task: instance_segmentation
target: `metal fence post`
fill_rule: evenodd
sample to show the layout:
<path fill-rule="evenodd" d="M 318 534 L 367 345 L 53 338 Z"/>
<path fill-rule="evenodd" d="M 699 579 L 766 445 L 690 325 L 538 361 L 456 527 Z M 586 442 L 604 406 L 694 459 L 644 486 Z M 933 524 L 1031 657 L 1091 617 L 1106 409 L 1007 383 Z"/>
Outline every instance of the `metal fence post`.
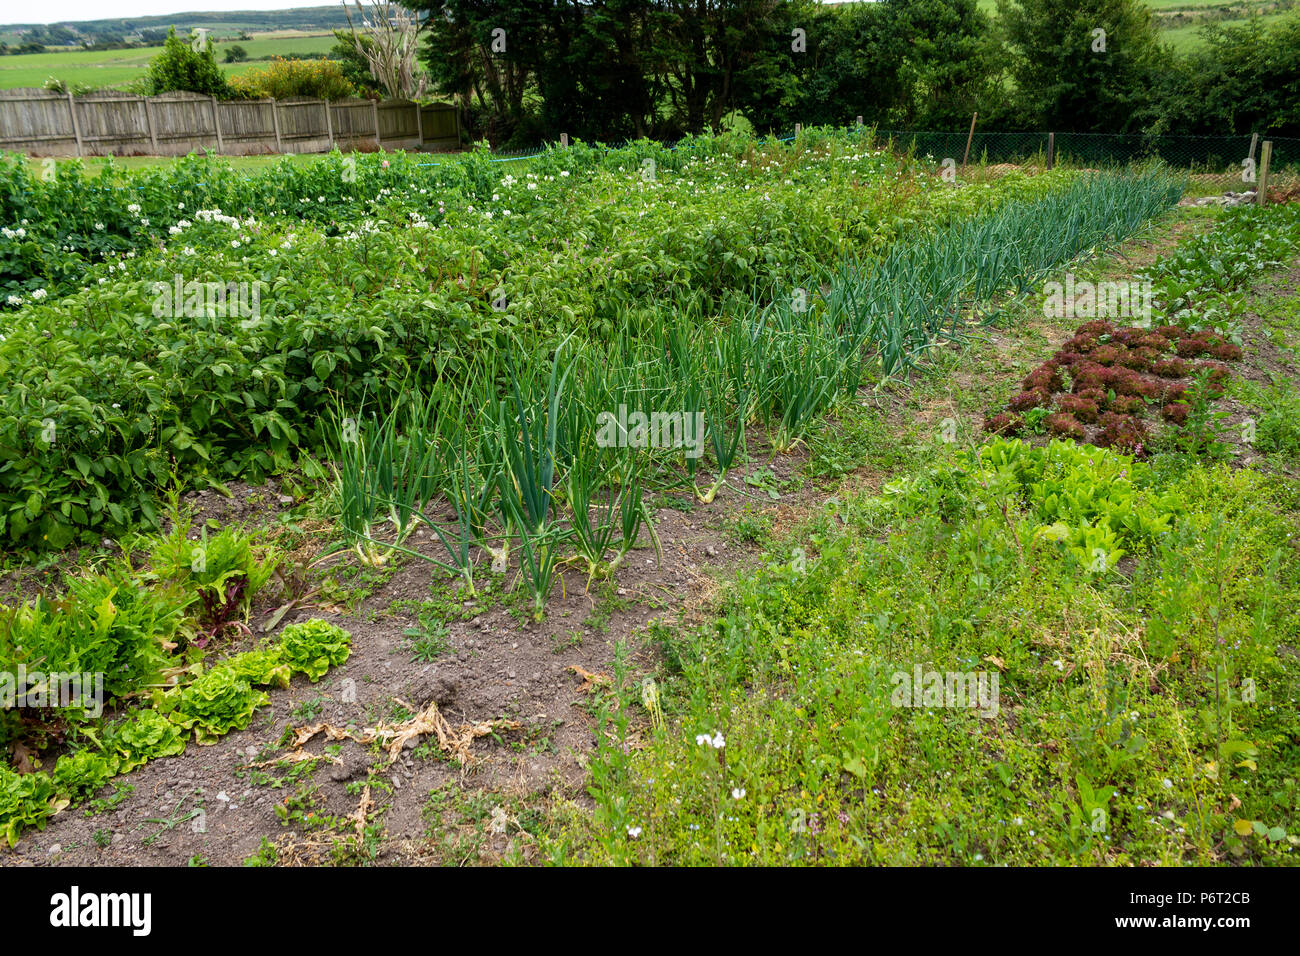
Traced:
<path fill-rule="evenodd" d="M 1048 137 L 1048 143 L 1046 161 L 1046 169 L 1049 171 L 1054 168 L 1055 152 L 1055 136 L 1054 132 L 1049 132 Z"/>

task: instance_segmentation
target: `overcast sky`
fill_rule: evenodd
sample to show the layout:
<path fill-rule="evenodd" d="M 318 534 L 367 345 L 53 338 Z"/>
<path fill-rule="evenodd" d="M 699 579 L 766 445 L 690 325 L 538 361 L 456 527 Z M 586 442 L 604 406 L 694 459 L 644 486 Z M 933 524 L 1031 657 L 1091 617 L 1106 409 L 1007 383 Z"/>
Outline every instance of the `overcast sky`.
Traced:
<path fill-rule="evenodd" d="M 50 23 L 72 21 L 110 19 L 195 12 L 262 10 L 272 10 L 331 5 L 331 0 L 45 0 L 39 3 L 22 3 L 6 1 L 0 7 L 0 23 Z"/>

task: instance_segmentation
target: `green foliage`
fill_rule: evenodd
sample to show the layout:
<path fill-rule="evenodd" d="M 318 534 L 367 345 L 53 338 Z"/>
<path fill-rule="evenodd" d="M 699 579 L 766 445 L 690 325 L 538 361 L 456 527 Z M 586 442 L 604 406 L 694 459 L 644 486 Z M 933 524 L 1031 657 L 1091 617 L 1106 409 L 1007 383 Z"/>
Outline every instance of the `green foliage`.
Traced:
<path fill-rule="evenodd" d="M 245 681 L 254 686 L 277 686 L 283 688 L 289 688 L 293 668 L 289 662 L 285 661 L 283 647 L 275 646 L 240 653 L 224 660 L 213 668 L 228 669 L 238 680 Z"/>
<path fill-rule="evenodd" d="M 1300 389 L 1285 379 L 1279 378 L 1266 393 L 1264 409 L 1257 426 L 1255 447 L 1264 454 L 1276 455 L 1293 466 L 1300 463 Z"/>
<path fill-rule="evenodd" d="M 211 39 L 184 39 L 177 36 L 173 27 L 169 32 L 162 49 L 150 63 L 146 76 L 146 84 L 151 95 L 175 91 L 187 91 L 212 96 L 225 96 L 229 92 L 225 77 L 216 61 Z"/>
<path fill-rule="evenodd" d="M 48 774 L 41 772 L 18 774 L 6 766 L 0 764 L 0 829 L 11 848 L 16 842 L 23 829 L 33 828 L 42 829 L 50 816 L 66 805 L 66 799 L 58 798 L 54 783 Z"/>
<path fill-rule="evenodd" d="M 202 526 L 198 535 L 193 534 L 191 521 L 180 517 L 178 509 L 172 508 L 172 531 L 157 539 L 150 552 L 152 572 L 165 582 L 174 582 L 188 591 L 197 592 L 201 608 L 199 618 L 201 647 L 206 640 L 246 621 L 252 599 L 268 582 L 275 570 L 276 562 L 267 549 L 255 546 L 251 537 L 235 527 L 227 526 L 214 535 L 209 535 L 207 525 Z"/>
<path fill-rule="evenodd" d="M 1156 130 L 1216 135 L 1228 130 L 1294 137 L 1300 131 L 1300 13 L 1294 10 L 1271 23 L 1255 18 L 1241 27 L 1226 27 L 1213 22 L 1202 29 L 1203 44 L 1185 56 L 1173 59 L 1172 67 L 1159 80 L 1157 88 L 1161 108 Z"/>
<path fill-rule="evenodd" d="M 682 670 L 656 679 L 666 723 L 658 729 L 642 714 L 644 747 L 626 750 L 623 714 L 645 702 L 620 670 L 601 724 L 601 752 L 592 763 L 594 813 L 580 816 L 566 839 L 570 860 L 630 864 L 1142 865 L 1229 862 L 1286 865 L 1295 851 L 1294 708 L 1288 707 L 1300 670 L 1291 654 L 1300 568 L 1287 557 L 1300 513 L 1294 487 L 1251 471 L 1194 463 L 1179 471 L 1064 442 L 1039 450 L 999 441 L 978 453 L 942 453 L 886 496 L 854 495 L 795 531 L 776 551 L 777 560 L 728 587 L 711 622 L 679 634 L 674 658 Z M 1100 576 L 1052 543 L 1032 544 L 1030 532 L 1059 520 L 1109 526 L 1136 546 L 1124 573 Z M 898 678 L 916 669 L 999 678 L 990 706 L 898 700 Z M 1146 526 L 1123 519 L 1150 507 Z M 958 489 L 973 500 L 944 509 Z M 793 545 L 809 552 L 803 561 L 789 557 Z"/>
<path fill-rule="evenodd" d="M 143 709 L 132 713 L 106 732 L 106 742 L 108 749 L 116 753 L 119 762 L 116 772 L 125 772 L 140 766 L 153 759 L 180 754 L 184 751 L 188 735 L 174 722 L 157 710 Z"/>
<path fill-rule="evenodd" d="M 318 681 L 330 667 L 342 664 L 350 655 L 351 635 L 345 630 L 322 619 L 314 618 L 307 621 L 289 625 L 283 629 L 280 641 L 280 649 L 284 660 L 296 671 L 305 674 L 313 682 Z"/>
<path fill-rule="evenodd" d="M 269 698 L 265 693 L 253 689 L 247 680 L 242 680 L 230 667 L 216 667 L 203 674 L 172 698 L 164 698 L 163 706 L 172 706 L 171 718 L 179 727 L 194 731 L 196 742 L 202 745 L 215 743 L 224 734 L 247 726 L 256 708 L 269 702 Z"/>
<path fill-rule="evenodd" d="M 307 674 L 315 682 L 330 668 L 346 660 L 350 652 L 350 634 L 337 627 L 317 619 L 286 627 L 279 643 L 231 656 L 204 670 L 200 664 L 181 669 L 182 674 L 199 671 L 195 679 L 164 692 L 155 690 L 149 706 L 126 709 L 113 721 L 85 719 L 79 723 L 79 744 L 58 758 L 52 774 L 39 771 L 22 775 L 0 763 L 0 829 L 12 845 L 24 828 L 43 827 L 47 818 L 74 801 L 90 796 L 115 775 L 132 771 L 151 760 L 183 753 L 192 730 L 198 743 L 211 744 L 227 732 L 247 726 L 255 710 L 270 700 L 257 686 L 288 687 L 293 671 Z M 140 582 L 131 583 L 142 605 L 152 592 Z M 75 580 L 70 587 L 75 594 L 78 589 Z"/>
<path fill-rule="evenodd" d="M 918 476 L 887 486 L 886 493 L 901 517 L 937 513 L 946 521 L 960 523 L 1004 507 L 1007 500 L 1025 509 L 1028 519 L 1020 536 L 1026 542 L 1057 547 L 1072 556 L 1081 566 L 1097 572 L 1113 570 L 1121 557 L 1139 549 L 1147 549 L 1170 530 L 1183 505 L 1173 495 L 1153 493 L 1150 466 L 1127 455 L 1055 439 L 1046 448 L 1025 445 L 1017 439 L 995 441 L 958 461 L 923 470 Z M 1006 521 L 1016 523 L 1018 516 L 1007 512 Z"/>
<path fill-rule="evenodd" d="M 118 757 L 89 749 L 83 749 L 61 756 L 56 762 L 52 777 L 57 792 L 72 800 L 92 795 L 105 783 L 115 775 L 129 768 Z"/>
<path fill-rule="evenodd" d="M 1069 174 L 1002 178 L 992 188 L 954 190 L 850 135 L 808 132 L 797 149 L 769 145 L 748 160 L 748 148 L 705 136 L 674 152 L 646 142 L 607 152 L 579 145 L 545 154 L 522 170 L 476 156 L 424 167 L 411 157 L 362 156 L 349 168 L 338 155 L 301 167 L 285 165 L 249 181 L 218 161 L 197 158 L 121 179 L 130 189 L 104 189 L 117 178 L 106 172 L 94 187 L 75 172 L 46 183 L 13 162 L 0 167 L 0 199 L 25 235 L 0 239 L 0 283 L 22 292 L 0 345 L 0 374 L 30 384 L 0 396 L 0 446 L 12 464 L 0 473 L 0 537 L 20 546 L 57 547 L 158 520 L 153 498 L 176 469 L 196 486 L 238 478 L 254 481 L 293 466 L 301 452 L 318 453 L 329 443 L 333 410 L 391 401 L 415 380 L 460 373 L 473 357 L 517 338 L 529 352 L 571 331 L 603 339 L 680 308 L 709 316 L 754 288 L 786 291 L 793 280 L 813 289 L 825 266 L 850 250 L 868 260 L 910 230 L 928 231 L 1008 202 L 1038 198 L 1060 187 Z M 257 314 L 244 315 L 205 298 L 201 283 L 261 289 Z M 883 191 L 865 183 L 898 176 L 902 184 Z M 654 183 L 640 178 L 644 159 L 656 161 Z M 380 229 L 379 222 L 410 224 L 410 229 Z"/>
<path fill-rule="evenodd" d="M 287 99 L 295 97 L 307 97 L 335 101 L 355 96 L 356 91 L 339 64 L 329 60 L 303 60 L 275 57 L 266 69 L 250 70 L 231 79 L 233 91 L 242 97 L 255 99 L 264 98 Z"/>
<path fill-rule="evenodd" d="M 1149 92 L 1169 59 L 1159 45 L 1150 10 L 1137 0 L 1002 0 L 1000 11 L 1013 59 L 1012 73 L 1017 101 L 1016 114 L 1028 127 L 1061 130 L 1122 132 L 1139 127 L 1152 108 Z"/>
<path fill-rule="evenodd" d="M 1243 289 L 1261 275 L 1290 261 L 1300 249 L 1300 205 L 1287 204 L 1262 207 L 1251 205 L 1228 210 L 1211 231 L 1185 239 L 1135 277 L 1152 281 L 1154 305 L 1173 323 L 1189 328 L 1213 328 L 1235 332 L 1239 329 Z"/>
<path fill-rule="evenodd" d="M 169 658 L 163 647 L 183 624 L 186 610 L 193 604 L 193 597 L 171 588 L 140 588 L 127 565 L 113 562 L 100 574 L 72 578 L 64 595 L 56 600 L 43 596 L 15 607 L 0 606 L 0 657 L 9 667 L 23 666 L 30 672 L 102 675 L 105 703 L 137 695 L 157 681 Z M 64 721 L 74 725 L 87 719 L 82 708 L 74 707 L 59 711 Z"/>

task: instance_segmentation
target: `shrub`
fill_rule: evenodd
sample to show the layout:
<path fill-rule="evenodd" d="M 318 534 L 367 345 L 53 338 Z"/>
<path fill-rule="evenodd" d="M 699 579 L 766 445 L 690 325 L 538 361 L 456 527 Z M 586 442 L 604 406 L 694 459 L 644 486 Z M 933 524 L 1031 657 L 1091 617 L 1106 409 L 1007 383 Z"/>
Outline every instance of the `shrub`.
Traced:
<path fill-rule="evenodd" d="M 349 98 L 356 94 L 356 89 L 344 74 L 340 65 L 332 60 L 301 60 L 276 57 L 266 69 L 250 71 L 232 79 L 231 86 L 238 95 L 248 98 L 264 98 L 287 99 L 298 97 L 308 97 L 333 101 Z"/>
<path fill-rule="evenodd" d="M 169 31 L 162 50 L 150 62 L 146 76 L 146 83 L 151 95 L 175 91 L 187 91 L 213 96 L 226 96 L 230 93 L 225 77 L 216 61 L 211 40 L 205 38 L 197 49 L 195 43 L 177 36 L 173 27 Z"/>

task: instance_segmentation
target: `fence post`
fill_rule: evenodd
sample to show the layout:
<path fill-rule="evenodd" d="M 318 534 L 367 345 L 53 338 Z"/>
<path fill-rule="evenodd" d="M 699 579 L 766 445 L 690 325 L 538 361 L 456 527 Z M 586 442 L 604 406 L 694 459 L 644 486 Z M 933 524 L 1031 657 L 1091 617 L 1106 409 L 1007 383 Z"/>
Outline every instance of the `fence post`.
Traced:
<path fill-rule="evenodd" d="M 1048 134 L 1048 144 L 1046 162 L 1046 169 L 1049 171 L 1054 168 L 1055 150 L 1055 135 L 1053 131 Z"/>
<path fill-rule="evenodd" d="M 223 140 L 220 128 L 220 121 L 217 100 L 215 96 L 210 96 L 217 147 L 217 152 L 221 153 L 224 152 L 224 147 Z"/>
<path fill-rule="evenodd" d="M 1258 133 L 1256 132 L 1252 134 L 1250 147 L 1248 155 L 1249 160 L 1253 163 L 1256 153 L 1256 149 L 1258 141 Z"/>
<path fill-rule="evenodd" d="M 419 141 L 418 149 L 423 148 L 424 140 L 422 121 L 422 105 L 417 101 L 414 105 L 415 107 L 417 134 Z"/>
<path fill-rule="evenodd" d="M 330 102 L 327 98 L 322 100 L 324 107 L 329 147 L 332 149 L 334 145 L 334 139 L 332 126 L 331 107 Z"/>
<path fill-rule="evenodd" d="M 1266 193 L 1269 169 L 1273 144 L 1272 141 L 1267 140 L 1262 143 L 1261 161 L 1257 179 L 1257 192 L 1256 201 L 1257 205 L 1263 207 L 1267 202 Z"/>
<path fill-rule="evenodd" d="M 270 101 L 277 153 L 282 153 L 283 149 L 281 137 L 281 131 L 278 113 L 278 104 L 275 98 L 271 96 Z"/>
<path fill-rule="evenodd" d="M 373 120 L 375 129 L 375 138 L 376 146 L 382 149 L 381 140 L 381 131 L 379 118 L 378 103 L 378 99 L 371 99 Z"/>
<path fill-rule="evenodd" d="M 84 155 L 83 141 L 73 95 L 70 91 L 67 95 L 73 129 L 77 147 L 77 154 L 79 157 Z"/>
<path fill-rule="evenodd" d="M 963 169 L 967 165 L 972 142 L 974 129 L 978 115 L 976 111 L 973 115 L 969 133 L 962 165 Z"/>
<path fill-rule="evenodd" d="M 149 134 L 152 149 L 154 156 L 159 154 L 156 131 L 152 109 L 151 101 L 149 97 L 142 97 L 140 101 L 144 109 L 147 127 Z"/>

